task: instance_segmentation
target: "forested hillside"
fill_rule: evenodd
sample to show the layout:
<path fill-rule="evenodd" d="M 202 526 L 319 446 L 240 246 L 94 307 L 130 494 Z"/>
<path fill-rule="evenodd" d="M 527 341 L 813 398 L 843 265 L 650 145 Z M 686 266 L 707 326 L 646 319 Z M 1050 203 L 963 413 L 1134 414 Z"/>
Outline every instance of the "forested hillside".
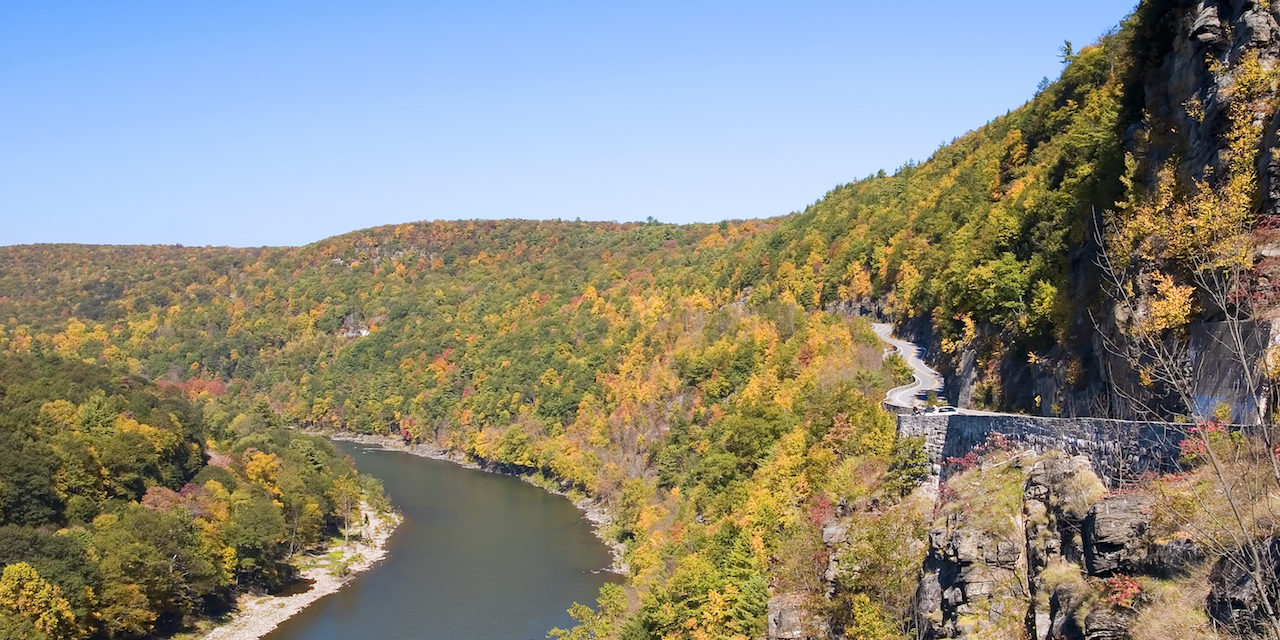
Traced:
<path fill-rule="evenodd" d="M 1264 139 L 1273 139 L 1276 94 L 1274 12 L 1261 6 L 1213 9 L 1223 29 L 1203 31 L 1197 7 L 1177 1 L 1151 1 L 1091 47 L 1064 51 L 1064 72 L 1023 106 L 946 145 L 927 161 L 837 187 L 802 212 L 770 220 L 691 225 L 494 221 L 416 223 L 358 231 L 299 248 L 249 249 L 38 245 L 0 248 L 0 349 L 14 357 L 83 360 L 174 387 L 211 406 L 260 406 L 259 421 L 353 430 L 433 443 L 544 477 L 607 503 L 614 516 L 609 535 L 626 544 L 627 586 L 605 588 L 598 611 L 577 610 L 584 623 L 568 637 L 748 638 L 764 634 L 768 602 L 812 612 L 834 633 L 863 638 L 895 637 L 916 625 L 909 615 L 933 503 L 914 489 L 929 471 L 918 442 L 896 439 L 893 418 L 878 406 L 883 393 L 906 376 L 852 309 L 882 312 L 937 348 L 943 365 L 973 403 L 1047 413 L 1116 409 L 1098 401 L 1097 385 L 1131 377 L 1152 397 L 1164 394 L 1140 366 L 1113 376 L 1096 334 L 1122 342 L 1144 319 L 1117 315 L 1098 256 L 1115 254 L 1116 278 L 1166 333 L 1232 312 L 1195 287 L 1198 266 L 1230 254 L 1251 283 L 1267 282 L 1271 262 L 1256 259 L 1275 206 Z M 822 531 L 836 517 L 854 521 L 850 543 L 834 551 Z M 48 516 L 61 526 L 76 514 L 68 499 Z M 175 467 L 173 480 L 155 480 L 175 490 L 195 467 Z M 222 415 L 212 428 L 253 437 Z M 79 517 L 108 510 L 96 502 Z"/>
<path fill-rule="evenodd" d="M 1065 67 L 1058 81 L 1044 84 L 1029 103 L 946 145 L 924 164 L 908 165 L 891 174 L 839 186 L 801 213 L 749 241 L 735 280 L 758 285 L 753 296 L 789 296 L 814 309 L 853 300 L 893 315 L 909 334 L 927 344 L 946 375 L 953 399 L 961 403 L 1044 415 L 1109 415 L 1123 419 L 1141 414 L 1130 399 L 1148 395 L 1125 358 L 1115 358 L 1135 332 L 1134 320 L 1167 303 L 1179 308 L 1167 326 L 1237 316 L 1225 299 L 1216 299 L 1205 280 L 1206 266 L 1234 259 L 1239 272 L 1232 287 L 1219 282 L 1216 298 L 1251 299 L 1249 316 L 1273 317 L 1275 308 L 1274 222 L 1280 217 L 1274 145 L 1277 101 L 1274 18 L 1265 6 L 1197 7 L 1192 2 L 1147 1 L 1098 43 L 1073 52 L 1068 43 L 1062 52 Z M 1117 310 L 1114 305 L 1115 284 L 1136 295 L 1133 309 Z"/>
<path fill-rule="evenodd" d="M 357 476 L 326 442 L 273 427 L 275 415 L 229 404 L 217 407 L 188 401 L 180 390 L 95 365 L 44 355 L 0 356 L 0 564 L 0 637 L 17 639 L 136 638 L 183 629 L 200 618 L 225 612 L 239 591 L 279 587 L 294 576 L 293 555 L 333 536 L 345 505 L 364 496 L 376 503 L 380 495 L 375 482 Z"/>
<path fill-rule="evenodd" d="M 751 302 L 713 281 L 708 261 L 727 261 L 738 240 L 760 230 L 753 222 L 703 227 L 561 223 L 424 223 L 355 233 L 309 247 L 248 252 L 147 248 L 154 259 L 116 262 L 107 280 L 122 293 L 94 318 L 50 319 L 13 295 L 5 309 L 32 319 L 7 332 L 8 349 L 98 360 L 159 377 L 193 396 L 231 403 L 269 402 L 285 421 L 432 441 L 490 461 L 534 471 L 608 503 L 614 515 L 609 535 L 628 544 L 625 559 L 643 605 L 629 620 L 633 633 L 660 634 L 679 630 L 713 598 L 725 601 L 719 618 L 705 618 L 706 631 L 762 634 L 770 574 L 793 574 L 782 587 L 807 590 L 822 532 L 811 514 L 901 498 L 928 472 L 917 442 L 895 442 L 893 418 L 878 407 L 883 390 L 905 378 L 900 361 L 887 360 L 867 321 L 815 312 L 787 299 Z M 40 246 L 10 248 L 6 279 L 56 278 L 69 291 L 102 286 L 95 265 L 119 248 Z M 134 290 L 169 296 L 162 305 L 130 309 Z M 873 618 L 894 625 L 906 596 L 900 592 L 891 614 L 867 604 Z M 68 266 L 55 274 L 32 267 L 50 259 Z M 6 291 L 47 291 L 51 288 L 6 284 Z M 220 265 L 197 258 L 200 252 L 218 253 Z M 792 557 L 777 565 L 783 541 Z M 35 328 L 51 320 L 55 334 Z"/>

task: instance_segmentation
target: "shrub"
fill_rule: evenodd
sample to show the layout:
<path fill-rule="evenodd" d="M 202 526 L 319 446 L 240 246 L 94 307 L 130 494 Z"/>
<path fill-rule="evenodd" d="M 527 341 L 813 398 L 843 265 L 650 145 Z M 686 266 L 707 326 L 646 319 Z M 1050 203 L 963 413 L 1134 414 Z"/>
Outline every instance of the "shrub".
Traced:
<path fill-rule="evenodd" d="M 1142 592 L 1141 586 L 1137 580 L 1124 574 L 1116 574 L 1105 579 L 1107 590 L 1105 598 L 1112 607 L 1127 608 L 1132 608 L 1136 597 Z"/>
<path fill-rule="evenodd" d="M 1189 437 L 1178 442 L 1181 453 L 1180 460 L 1184 466 L 1193 467 L 1203 463 L 1210 446 L 1217 446 L 1223 442 L 1229 437 L 1223 425 L 1216 421 L 1211 420 L 1199 423 L 1191 427 L 1188 433 Z"/>
<path fill-rule="evenodd" d="M 924 449 L 924 437 L 914 437 L 900 439 L 894 444 L 888 470 L 883 485 L 887 495 L 899 498 L 908 494 L 928 478 L 930 470 L 930 465 L 927 454 Z"/>

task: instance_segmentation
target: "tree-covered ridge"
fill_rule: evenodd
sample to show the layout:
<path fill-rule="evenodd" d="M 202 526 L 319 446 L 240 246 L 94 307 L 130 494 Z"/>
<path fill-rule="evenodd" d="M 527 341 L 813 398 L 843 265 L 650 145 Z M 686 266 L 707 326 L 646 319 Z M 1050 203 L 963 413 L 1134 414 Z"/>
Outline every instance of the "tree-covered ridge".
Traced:
<path fill-rule="evenodd" d="M 167 306 L 180 296 L 215 286 L 220 278 L 238 272 L 268 252 L 257 249 L 187 248 L 176 246 L 129 246 L 33 245 L 11 248 L 0 254 L 0 306 L 5 307 L 4 317 L 39 323 L 64 322 L 69 317 L 95 322 L 119 321 L 135 311 Z M 187 291 L 194 284 L 197 290 Z"/>
<path fill-rule="evenodd" d="M 808 310 L 788 300 L 753 302 L 711 282 L 706 262 L 727 255 L 743 236 L 760 232 L 756 222 L 692 228 L 636 224 L 617 229 L 563 222 L 544 225 L 571 232 L 524 259 L 515 254 L 541 223 L 474 223 L 500 230 L 510 250 L 456 252 L 432 268 L 433 228 L 466 228 L 471 222 L 370 230 L 298 250 L 276 250 L 271 267 L 256 263 L 212 286 L 227 288 L 225 296 L 199 300 L 209 289 L 193 286 L 184 301 L 117 324 L 72 321 L 55 333 L 37 332 L 32 324 L 8 334 L 6 349 L 104 361 L 155 376 L 196 399 L 212 399 L 208 416 L 219 433 L 235 431 L 224 405 L 271 406 L 288 421 L 433 441 L 489 460 L 540 473 L 611 504 L 615 517 L 608 535 L 623 542 L 640 608 L 628 613 L 630 633 L 684 634 L 689 613 L 703 610 L 709 598 L 734 600 L 718 619 L 706 619 L 704 633 L 759 634 L 771 575 L 793 575 L 783 587 L 804 594 L 815 585 L 813 556 L 780 557 L 783 549 L 801 539 L 812 551 L 821 546 L 821 528 L 810 518 L 842 500 L 850 508 L 897 500 L 924 472 L 918 449 L 895 441 L 892 419 L 877 406 L 884 389 L 899 383 L 904 373 L 898 360 L 888 360 L 867 322 Z M 892 626 L 899 615 L 868 603 L 868 614 Z M 264 273 L 290 274 L 258 283 L 248 272 Z"/>
<path fill-rule="evenodd" d="M 944 339 L 943 348 L 952 353 L 975 338 L 975 323 L 1000 336 L 998 350 L 1034 350 L 1077 337 L 1076 312 L 1097 301 L 1097 292 L 1072 281 L 1071 270 L 1091 266 L 1077 254 L 1092 238 L 1094 213 L 1112 206 L 1124 192 L 1124 129 L 1132 123 L 1131 93 L 1137 62 L 1131 52 L 1132 24 L 1071 56 L 1060 79 L 1043 87 L 1030 103 L 944 146 L 926 162 L 835 188 L 800 214 L 782 220 L 775 230 L 748 241 L 748 259 L 741 260 L 733 281 L 755 286 L 754 297 L 786 296 L 814 309 L 843 300 L 882 300 L 898 318 L 928 317 Z M 988 350 L 983 355 L 998 360 L 1002 353 Z"/>
<path fill-rule="evenodd" d="M 1098 333 L 1109 334 L 1110 352 L 1123 352 L 1135 329 L 1115 307 L 1114 284 L 1131 293 L 1139 316 L 1164 309 L 1167 328 L 1240 316 L 1243 298 L 1255 312 L 1275 317 L 1277 296 L 1275 165 L 1271 146 L 1280 99 L 1274 41 L 1274 12 L 1269 5 L 1233 5 L 1231 9 L 1149 0 L 1095 44 L 1076 51 L 1064 46 L 1062 76 L 1041 86 L 1032 101 L 939 149 L 928 161 L 835 188 L 803 212 L 779 220 L 773 230 L 748 239 L 732 271 L 731 284 L 758 299 L 790 298 L 810 309 L 851 300 L 881 306 L 901 323 L 917 319 L 937 338 L 935 356 L 944 371 L 976 378 L 972 401 L 995 408 L 1054 413 L 1057 400 L 1072 400 L 1075 413 L 1110 411 L 1117 417 L 1135 417 L 1126 401 L 1068 398 L 1091 381 L 1137 387 L 1125 395 L 1146 396 L 1142 375 L 1131 375 L 1097 345 Z M 1030 377 L 1053 379 L 1058 397 L 1043 398 L 1027 391 Z M 1221 269 L 1232 268 L 1227 288 Z M 1018 376 L 1018 390 L 1004 376 Z"/>
<path fill-rule="evenodd" d="M 1001 362 L 1027 363 L 1056 350 L 1063 376 L 1074 384 L 1102 289 L 1090 271 L 1100 227 L 1149 238 L 1170 210 L 1195 223 L 1198 200 L 1149 174 L 1174 159 L 1174 125 L 1145 114 L 1144 84 L 1166 52 L 1168 2 L 1147 2 L 1115 32 L 1079 52 L 1064 51 L 1065 71 L 1024 106 L 942 147 L 929 161 L 838 187 L 801 213 L 773 220 L 694 225 L 506 221 L 414 223 L 359 231 L 298 248 L 255 249 L 41 246 L 0 248 L 0 350 L 19 358 L 57 355 L 159 380 L 208 405 L 206 419 L 219 440 L 247 437 L 272 420 L 429 441 L 554 481 L 607 502 L 615 516 L 609 535 L 625 544 L 630 580 L 625 589 L 607 588 L 597 612 L 576 611 L 584 623 L 570 637 L 759 637 L 769 595 L 805 602 L 853 637 L 892 637 L 910 623 L 905 615 L 928 508 L 911 491 L 925 469 L 919 443 L 897 440 L 878 398 L 903 375 L 862 320 L 843 317 L 832 302 L 880 303 L 899 319 L 928 319 L 940 335 L 943 356 L 973 351 L 991 404 L 1001 404 Z M 848 555 L 832 558 L 823 531 L 838 518 L 853 522 Z M 1256 185 L 1236 170 L 1227 202 L 1249 218 Z M 1236 159 L 1257 157 L 1258 131 L 1242 129 L 1230 139 Z M 1246 59 L 1226 70 L 1249 85 L 1257 79 Z M 1181 296 L 1166 316 L 1185 323 L 1190 297 Z M 1164 288 L 1172 300 L 1186 286 L 1170 278 Z M 884 538 L 909 541 L 900 548 L 876 544 Z"/>
<path fill-rule="evenodd" d="M 357 232 L 298 249 L 270 249 L 256 256 L 241 250 L 217 249 L 218 260 L 182 259 L 179 248 L 139 248 L 130 261 L 117 260 L 119 248 L 55 246 L 12 247 L 6 250 L 15 268 L 0 272 L 7 296 L 0 299 L 0 317 L 8 317 L 3 340 L 16 349 L 50 349 L 71 357 L 106 360 L 147 376 L 175 380 L 206 376 L 223 380 L 248 379 L 275 390 L 272 400 L 290 406 L 290 416 L 315 422 L 335 421 L 382 430 L 395 421 L 380 408 L 363 417 L 357 399 L 367 385 L 386 401 L 385 389 L 410 389 L 400 373 L 386 359 L 427 358 L 410 373 L 428 378 L 427 365 L 485 371 L 492 385 L 501 381 L 502 399 L 487 397 L 481 414 L 513 413 L 512 394 L 529 391 L 518 387 L 540 379 L 548 368 L 569 372 L 574 386 L 567 398 L 549 402 L 543 412 L 565 412 L 551 404 L 575 406 L 606 358 L 617 354 L 624 343 L 616 338 L 640 326 L 632 312 L 647 305 L 653 313 L 686 297 L 688 304 L 707 309 L 733 301 L 730 292 L 716 290 L 696 262 L 709 232 L 722 245 L 726 236 L 749 234 L 758 223 L 705 227 L 509 222 L 424 223 Z M 76 315 L 68 301 L 91 287 L 117 292 L 97 317 Z M 408 405 L 415 392 L 385 406 L 389 412 L 427 422 Z M 77 267 L 56 270 L 62 289 L 47 287 L 44 265 L 52 259 Z M 491 366 L 513 353 L 522 354 L 514 370 L 497 371 Z M 595 339 L 612 332 L 610 345 Z M 115 266 L 95 272 L 98 261 Z"/>
<path fill-rule="evenodd" d="M 0 565 L 0 637 L 29 639 L 132 638 L 181 629 L 199 617 L 224 612 L 238 591 L 279 586 L 294 576 L 293 554 L 327 539 L 353 499 L 377 499 L 377 488 L 359 476 L 325 441 L 269 427 L 273 417 L 229 404 L 205 412 L 178 389 L 159 388 L 148 381 L 97 366 L 45 356 L 0 356 Z"/>
<path fill-rule="evenodd" d="M 462 418 L 504 422 L 532 403 L 544 424 L 568 424 L 586 392 L 601 396 L 598 371 L 610 373 L 622 360 L 626 343 L 651 329 L 640 320 L 662 311 L 715 310 L 740 300 L 752 310 L 778 300 L 815 312 L 839 301 L 880 300 L 899 318 L 928 318 L 941 337 L 944 356 L 968 347 L 979 351 L 991 405 L 1002 401 L 994 364 L 1078 342 L 1090 328 L 1085 312 L 1102 294 L 1081 275 L 1093 266 L 1088 248 L 1101 212 L 1134 195 L 1126 177 L 1124 134 L 1141 113 L 1141 81 L 1151 69 L 1151 16 L 1162 10 L 1145 6 L 1120 28 L 1082 51 L 1068 53 L 1062 78 L 1043 87 L 1031 102 L 944 147 L 924 163 L 836 188 L 800 214 L 772 220 L 684 226 L 512 220 L 416 223 L 358 231 L 300 248 L 260 250 L 33 246 L 0 251 L 0 340 L 24 348 L 33 342 L 53 345 L 68 356 L 102 358 L 153 377 L 252 380 L 294 419 L 378 431 L 401 428 L 435 433 Z"/>

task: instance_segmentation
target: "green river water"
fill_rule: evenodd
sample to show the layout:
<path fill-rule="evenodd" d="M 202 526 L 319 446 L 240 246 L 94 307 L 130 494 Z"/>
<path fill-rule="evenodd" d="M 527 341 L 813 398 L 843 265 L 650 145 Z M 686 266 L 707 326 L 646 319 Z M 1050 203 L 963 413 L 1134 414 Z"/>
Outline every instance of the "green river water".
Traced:
<path fill-rule="evenodd" d="M 460 467 L 454 464 L 341 441 L 335 445 L 353 458 L 361 471 L 381 479 L 393 504 L 406 518 L 389 541 L 387 557 L 337 592 L 315 603 L 265 637 L 269 640 L 399 640 L 420 639 L 483 640 L 542 639 L 551 627 L 572 625 L 565 610 L 575 601 L 593 605 L 600 585 L 613 577 L 604 571 L 611 560 L 604 545 L 593 536 L 590 525 L 570 502 L 513 478 Z"/>

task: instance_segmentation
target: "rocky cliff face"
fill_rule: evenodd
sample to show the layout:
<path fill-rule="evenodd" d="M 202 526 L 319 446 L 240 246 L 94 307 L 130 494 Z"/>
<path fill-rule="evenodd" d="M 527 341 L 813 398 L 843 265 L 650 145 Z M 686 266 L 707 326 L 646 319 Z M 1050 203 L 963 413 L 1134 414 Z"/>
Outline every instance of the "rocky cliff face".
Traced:
<path fill-rule="evenodd" d="M 1129 638 L 1143 611 L 1159 613 L 1151 585 L 1183 580 L 1204 569 L 1209 555 L 1189 538 L 1153 528 L 1153 515 L 1161 512 L 1160 500 L 1143 490 L 1108 494 L 1086 458 L 1056 453 L 1037 458 L 1011 451 L 988 459 L 953 479 L 950 490 L 943 489 L 939 517 L 929 535 L 929 548 L 915 602 L 915 624 L 921 638 L 1031 638 L 1049 640 L 1104 640 Z M 1249 618 L 1252 589 L 1240 585 L 1234 564 L 1222 559 L 1214 569 L 1217 587 L 1208 601 L 1200 601 L 1198 612 L 1218 605 L 1218 619 Z"/>
<path fill-rule="evenodd" d="M 1233 103 L 1233 77 L 1229 70 L 1252 58 L 1268 69 L 1280 63 L 1280 3 L 1234 0 L 1207 1 L 1165 0 L 1143 2 L 1132 19 L 1142 23 L 1127 55 L 1136 61 L 1133 75 L 1122 87 L 1127 107 L 1117 134 L 1134 165 L 1130 194 L 1155 190 L 1162 171 L 1172 165 L 1182 180 L 1202 180 L 1214 187 L 1228 172 Z M 1091 237 L 1076 246 L 1070 255 L 1070 298 L 1083 302 L 1072 319 L 1072 335 L 1059 337 L 1057 345 L 1038 349 L 1033 363 L 1024 351 L 1002 353 L 992 362 L 983 344 L 1000 342 L 996 327 L 980 326 L 978 339 L 937 362 L 946 378 L 947 397 L 955 404 L 1010 408 L 1043 415 L 1136 418 L 1132 404 L 1112 391 L 1115 384 L 1131 384 L 1137 376 L 1126 363 L 1108 353 L 1107 341 L 1124 346 L 1112 312 L 1101 303 L 1101 275 L 1096 265 L 1098 246 Z M 1273 84 L 1245 107 L 1261 135 L 1257 142 L 1257 211 L 1262 221 L 1256 234 L 1258 259 L 1255 290 L 1280 293 L 1280 233 L 1269 220 L 1280 220 L 1280 112 L 1276 108 L 1277 87 Z M 907 320 L 899 332 L 940 355 L 942 345 L 928 317 Z M 1080 222 L 1090 232 L 1119 205 L 1115 202 L 1096 201 L 1094 219 Z M 1198 362 L 1231 361 L 1217 344 L 1197 351 Z M 1218 315 L 1212 304 L 1202 304 L 1201 330 L 1212 331 Z M 1250 400 L 1227 395 L 1216 399 L 1245 406 Z M 1268 315 L 1264 329 L 1274 336 L 1279 333 Z"/>
<path fill-rule="evenodd" d="M 1230 79 L 1214 61 L 1229 67 L 1254 54 L 1266 66 L 1280 61 L 1280 27 L 1277 10 L 1270 2 L 1229 0 L 1172 3 L 1158 28 L 1168 40 L 1166 52 L 1143 84 L 1145 118 L 1134 126 L 1128 143 L 1146 165 L 1148 185 L 1154 184 L 1155 172 L 1169 157 L 1180 156 L 1180 170 L 1188 176 L 1204 177 L 1206 168 L 1220 174 L 1224 169 L 1225 134 L 1230 126 Z M 1279 120 L 1275 112 L 1256 111 L 1252 117 L 1264 125 L 1259 166 L 1261 205 L 1263 214 L 1280 214 L 1280 162 L 1274 151 Z M 1202 104 L 1203 114 L 1200 118 L 1187 104 Z"/>
<path fill-rule="evenodd" d="M 944 482 L 924 485 L 899 502 L 871 500 L 854 505 L 839 504 L 821 525 L 821 577 L 805 590 L 778 591 L 769 603 L 767 639 L 806 640 L 892 637 L 894 625 L 916 639 L 1021 640 L 1222 640 L 1257 637 L 1274 624 L 1274 595 L 1264 601 L 1260 594 L 1280 594 L 1280 524 L 1272 516 L 1280 507 L 1273 488 L 1272 450 L 1246 436 L 1220 431 L 1208 438 L 1206 448 L 1188 447 L 1181 472 L 1146 475 L 1136 482 L 1108 489 L 1089 456 L 1029 449 L 1009 438 L 991 438 L 971 455 L 945 460 Z M 862 628 L 858 598 L 873 598 L 889 616 Z M 1210 465 L 1207 452 L 1212 450 L 1218 462 Z"/>

